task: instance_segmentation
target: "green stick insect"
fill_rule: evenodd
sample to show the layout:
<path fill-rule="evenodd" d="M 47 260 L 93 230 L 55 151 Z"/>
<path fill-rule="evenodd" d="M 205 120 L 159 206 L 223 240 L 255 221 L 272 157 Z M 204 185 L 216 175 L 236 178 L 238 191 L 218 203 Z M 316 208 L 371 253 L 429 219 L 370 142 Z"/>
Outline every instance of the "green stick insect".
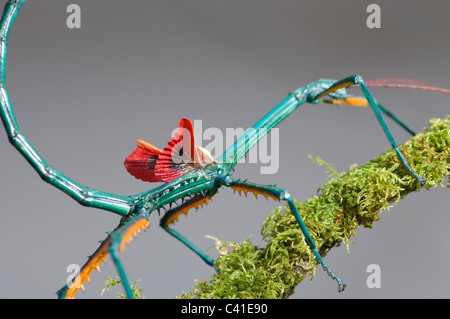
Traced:
<path fill-rule="evenodd" d="M 359 75 L 353 75 L 338 81 L 322 79 L 293 91 L 267 114 L 258 121 L 223 154 L 214 160 L 208 151 L 195 145 L 192 122 L 184 117 L 180 122 L 178 130 L 163 150 L 139 139 L 137 148 L 125 159 L 125 168 L 136 178 L 150 182 L 163 182 L 161 185 L 137 195 L 125 196 L 102 192 L 79 184 L 49 165 L 32 146 L 17 124 L 5 82 L 5 71 L 9 31 L 18 13 L 25 0 L 8 0 L 0 24 L 0 114 L 10 142 L 19 151 L 38 173 L 44 181 L 63 191 L 82 205 L 108 211 L 122 216 L 119 225 L 111 232 L 90 257 L 74 280 L 56 292 L 59 298 L 74 298 L 94 269 L 98 269 L 101 262 L 110 254 L 119 274 L 128 298 L 133 298 L 133 294 L 123 266 L 120 259 L 120 254 L 131 239 L 149 226 L 148 218 L 153 211 L 166 210 L 160 222 L 161 227 L 188 247 L 209 265 L 214 266 L 214 260 L 170 226 L 182 214 L 186 214 L 193 207 L 197 208 L 211 200 L 222 187 L 231 188 L 240 194 L 249 192 L 286 203 L 292 211 L 305 239 L 318 262 L 330 277 L 337 282 L 338 291 L 343 291 L 346 285 L 326 264 L 319 253 L 288 191 L 275 186 L 268 186 L 235 179 L 231 175 L 235 166 L 263 137 L 301 105 L 308 103 L 328 103 L 370 107 L 375 115 L 390 144 L 406 168 L 416 179 L 420 186 L 425 185 L 426 180 L 415 172 L 401 152 L 381 114 L 384 113 L 414 136 L 415 132 L 396 116 L 377 102 L 369 92 L 368 87 L 402 87 L 435 91 L 446 93 L 450 92 L 419 81 L 400 79 L 386 79 L 365 82 Z M 347 93 L 346 87 L 359 85 L 364 96 L 354 96 Z"/>

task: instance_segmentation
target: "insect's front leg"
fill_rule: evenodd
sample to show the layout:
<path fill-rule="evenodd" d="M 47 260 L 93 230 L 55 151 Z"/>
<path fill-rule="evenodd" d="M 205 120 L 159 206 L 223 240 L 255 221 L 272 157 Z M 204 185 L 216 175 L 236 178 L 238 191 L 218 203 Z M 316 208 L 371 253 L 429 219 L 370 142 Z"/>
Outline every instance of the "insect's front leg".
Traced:
<path fill-rule="evenodd" d="M 338 282 L 338 291 L 341 292 L 345 289 L 346 285 L 338 276 L 336 276 L 326 264 L 318 252 L 315 242 L 311 237 L 307 228 L 301 216 L 288 191 L 279 188 L 275 186 L 257 184 L 245 181 L 235 180 L 228 176 L 220 180 L 224 186 L 231 187 L 234 191 L 242 192 L 246 194 L 249 192 L 253 193 L 256 198 L 258 194 L 260 194 L 267 198 L 270 197 L 278 201 L 286 201 L 302 232 L 309 247 L 315 256 L 317 260 L 330 277 Z"/>
<path fill-rule="evenodd" d="M 399 149 L 397 144 L 389 129 L 380 112 L 380 107 L 375 101 L 364 82 L 361 76 L 357 75 L 352 75 L 336 82 L 327 89 L 315 95 L 308 97 L 308 101 L 313 103 L 321 98 L 342 88 L 348 87 L 357 84 L 359 84 L 363 94 L 368 104 L 371 108 L 384 132 L 391 146 L 408 171 L 414 176 L 419 183 L 420 186 L 424 186 L 427 180 L 418 175 L 410 165 L 407 160 Z"/>
<path fill-rule="evenodd" d="M 365 97 L 357 96 L 349 96 L 341 98 L 336 98 L 329 100 L 324 100 L 320 102 L 338 105 L 349 105 L 359 107 L 370 107 L 369 103 Z M 377 101 L 376 104 L 380 111 L 390 118 L 406 131 L 412 136 L 414 136 L 418 133 L 415 131 L 405 122 L 398 116 Z"/>

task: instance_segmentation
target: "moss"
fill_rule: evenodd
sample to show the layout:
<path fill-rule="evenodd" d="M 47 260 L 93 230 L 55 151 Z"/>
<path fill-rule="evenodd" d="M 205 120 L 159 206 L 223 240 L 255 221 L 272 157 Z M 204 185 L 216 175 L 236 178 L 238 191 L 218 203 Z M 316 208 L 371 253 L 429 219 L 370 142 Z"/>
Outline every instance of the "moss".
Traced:
<path fill-rule="evenodd" d="M 109 275 L 109 279 L 105 281 L 105 286 L 102 291 L 101 294 L 102 296 L 105 291 L 112 289 L 110 288 L 116 288 L 117 286 L 122 284 L 122 281 L 118 276 L 117 279 L 112 279 Z M 134 299 L 145 299 L 144 295 L 143 297 L 142 295 L 143 289 L 139 287 L 140 279 L 137 279 L 130 287 L 133 293 L 134 297 Z M 127 296 L 117 292 L 119 300 L 120 299 L 128 299 Z"/>
<path fill-rule="evenodd" d="M 325 255 L 329 249 L 342 243 L 348 244 L 358 226 L 372 227 L 374 221 L 379 219 L 379 212 L 391 208 L 404 196 L 420 189 L 418 183 L 403 166 L 393 150 L 388 151 L 364 165 L 339 174 L 328 164 L 319 158 L 313 159 L 317 164 L 327 166 L 331 177 L 328 183 L 319 189 L 318 195 L 302 203 L 296 201 L 296 205 L 321 255 Z M 262 228 L 262 233 L 267 243 L 265 248 L 256 248 L 249 239 L 239 244 L 228 244 L 234 248 L 232 252 L 223 254 L 217 259 L 216 264 L 220 269 L 219 273 L 212 276 L 209 281 L 198 281 L 192 292 L 182 294 L 181 298 L 285 298 L 292 294 L 296 286 L 307 276 L 315 273 L 316 261 L 305 240 L 287 204 L 276 209 L 269 214 Z M 416 172 L 427 179 L 426 189 L 439 185 L 445 187 L 444 180 L 449 175 L 450 115 L 445 119 L 430 119 L 430 127 L 399 147 Z"/>

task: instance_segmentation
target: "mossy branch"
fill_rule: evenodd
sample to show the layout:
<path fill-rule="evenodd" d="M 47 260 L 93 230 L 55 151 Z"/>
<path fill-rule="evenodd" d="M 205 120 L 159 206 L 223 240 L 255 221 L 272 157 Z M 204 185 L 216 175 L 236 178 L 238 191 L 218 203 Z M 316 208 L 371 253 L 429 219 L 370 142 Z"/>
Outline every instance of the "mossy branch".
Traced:
<path fill-rule="evenodd" d="M 183 293 L 182 298 L 287 298 L 293 293 L 296 286 L 308 275 L 315 275 L 316 260 L 309 249 L 300 230 L 288 207 L 283 205 L 269 214 L 261 230 L 267 244 L 265 248 L 256 247 L 248 240 L 239 244 L 221 243 L 233 248 L 233 252 L 222 254 L 216 261 L 216 266 L 220 267 L 220 273 L 211 276 L 209 281 L 198 282 L 191 293 Z M 337 175 L 319 190 L 319 194 L 304 202 L 296 202 L 297 207 L 306 224 L 321 254 L 325 255 L 330 249 L 343 243 L 348 244 L 358 226 L 372 227 L 373 222 L 379 219 L 378 212 L 394 207 L 405 195 L 419 190 L 418 182 L 412 177 L 400 162 L 393 150 L 389 150 L 365 165 Z M 431 128 L 417 135 L 399 147 L 416 172 L 427 179 L 426 189 L 439 185 L 445 188 L 444 182 L 450 171 L 449 149 L 450 143 L 450 115 L 445 119 L 430 119 Z M 317 158 L 316 163 L 326 165 L 323 161 Z M 334 173 L 329 165 L 329 172 Z"/>

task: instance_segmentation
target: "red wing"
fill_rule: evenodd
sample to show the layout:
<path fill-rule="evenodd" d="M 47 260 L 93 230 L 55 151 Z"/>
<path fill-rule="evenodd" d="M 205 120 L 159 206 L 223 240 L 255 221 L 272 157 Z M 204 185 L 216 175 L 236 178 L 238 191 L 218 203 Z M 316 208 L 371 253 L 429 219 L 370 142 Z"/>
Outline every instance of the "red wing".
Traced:
<path fill-rule="evenodd" d="M 138 140 L 136 150 L 127 157 L 124 163 L 124 165 L 128 172 L 135 177 L 144 181 L 151 182 L 158 182 L 163 181 L 155 173 L 155 168 L 159 155 L 163 152 L 160 149 L 142 140 Z"/>
<path fill-rule="evenodd" d="M 201 167 L 200 155 L 195 144 L 193 125 L 189 119 L 183 118 L 179 124 L 179 128 L 172 139 L 168 143 L 166 147 L 159 156 L 155 168 L 155 175 L 160 179 L 164 181 L 170 181 L 182 175 L 195 167 Z"/>
<path fill-rule="evenodd" d="M 189 119 L 184 118 L 179 122 L 179 127 L 173 138 L 170 140 L 164 150 L 161 150 L 152 145 L 141 140 L 138 140 L 138 146 L 136 150 L 126 158 L 124 165 L 128 172 L 140 180 L 151 182 L 168 182 L 184 174 L 195 167 L 202 167 L 202 161 L 209 163 L 214 161 L 210 153 L 206 150 L 195 145 L 193 126 Z"/>

